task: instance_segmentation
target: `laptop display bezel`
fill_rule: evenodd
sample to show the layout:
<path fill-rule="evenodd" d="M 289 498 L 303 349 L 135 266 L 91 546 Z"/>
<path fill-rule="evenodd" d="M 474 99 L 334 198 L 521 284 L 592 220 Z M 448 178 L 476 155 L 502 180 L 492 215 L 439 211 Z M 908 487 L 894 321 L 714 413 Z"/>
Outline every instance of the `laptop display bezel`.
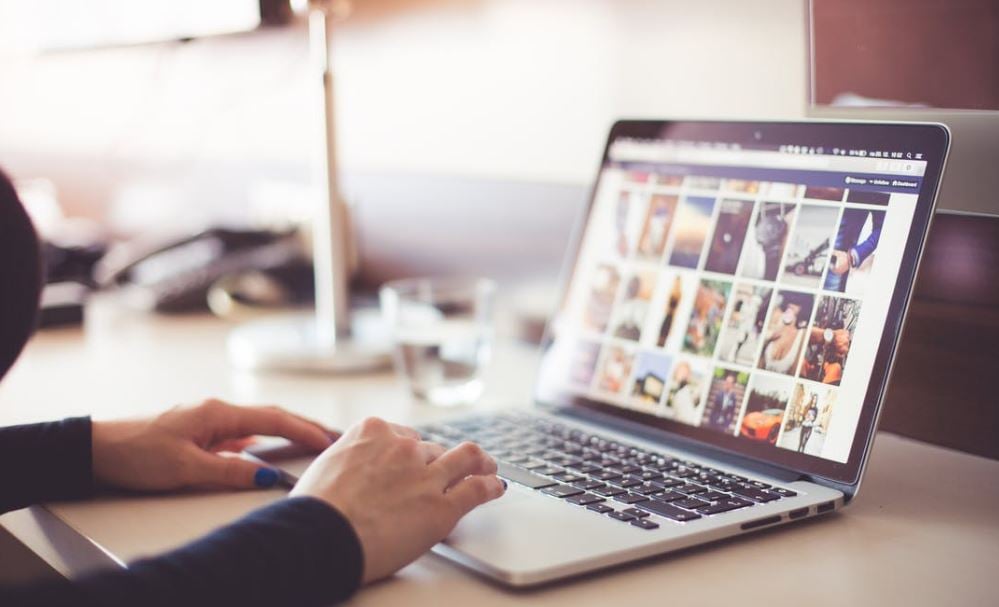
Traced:
<path fill-rule="evenodd" d="M 565 386 L 558 378 L 541 378 L 536 382 L 535 401 L 543 407 L 597 412 L 648 427 L 723 454 L 752 460 L 764 465 L 817 479 L 822 478 L 843 485 L 857 485 L 875 433 L 877 419 L 888 383 L 891 368 L 914 285 L 919 261 L 935 208 L 935 200 L 949 145 L 949 131 L 941 124 L 840 121 L 773 122 L 677 121 L 623 120 L 614 124 L 609 133 L 594 186 L 569 247 L 557 310 L 564 308 L 603 170 L 607 165 L 611 144 L 618 138 L 769 144 L 790 144 L 829 148 L 915 150 L 922 152 L 927 163 L 895 287 L 891 296 L 886 326 L 879 343 L 868 387 L 847 462 L 839 462 L 742 439 L 596 400 L 554 386 Z M 553 318 L 548 324 L 542 342 L 542 357 L 554 345 Z"/>

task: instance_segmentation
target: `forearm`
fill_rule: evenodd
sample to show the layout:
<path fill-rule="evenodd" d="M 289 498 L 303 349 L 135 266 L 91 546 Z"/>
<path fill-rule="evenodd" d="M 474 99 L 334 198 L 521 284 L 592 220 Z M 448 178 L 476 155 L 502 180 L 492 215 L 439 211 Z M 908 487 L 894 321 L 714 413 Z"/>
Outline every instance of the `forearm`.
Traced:
<path fill-rule="evenodd" d="M 189 545 L 159 557 L 134 563 L 126 570 L 108 572 L 66 584 L 0 591 L 1 604 L 13 607 L 44 605 L 53 607 L 81 605 L 107 607 L 130 605 L 158 606 L 235 605 L 250 607 L 257 605 L 328 605 L 348 598 L 359 586 L 362 574 L 363 557 L 359 541 L 348 521 L 329 505 L 312 498 L 295 498 L 282 501 L 254 513 Z"/>
<path fill-rule="evenodd" d="M 91 424 L 89 418 L 74 418 L 55 422 L 0 428 L 0 477 L 5 485 L 0 492 L 0 512 L 10 511 L 43 501 L 74 499 L 89 496 L 93 491 Z"/>

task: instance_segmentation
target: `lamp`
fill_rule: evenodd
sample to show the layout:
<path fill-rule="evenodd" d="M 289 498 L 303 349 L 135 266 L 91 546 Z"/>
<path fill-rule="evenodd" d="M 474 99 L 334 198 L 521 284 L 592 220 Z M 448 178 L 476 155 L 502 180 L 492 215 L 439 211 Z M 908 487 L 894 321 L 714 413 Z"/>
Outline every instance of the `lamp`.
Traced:
<path fill-rule="evenodd" d="M 315 82 L 316 113 L 320 121 L 314 158 L 314 188 L 316 211 L 312 225 L 315 287 L 315 311 L 307 314 L 293 314 L 255 321 L 235 328 L 228 337 L 228 352 L 233 363 L 242 368 L 331 372 L 349 372 L 375 369 L 389 365 L 391 344 L 377 310 L 351 310 L 349 292 L 351 237 L 349 210 L 340 195 L 336 162 L 334 106 L 330 46 L 333 25 L 346 5 L 334 0 L 308 0 L 309 37 Z"/>

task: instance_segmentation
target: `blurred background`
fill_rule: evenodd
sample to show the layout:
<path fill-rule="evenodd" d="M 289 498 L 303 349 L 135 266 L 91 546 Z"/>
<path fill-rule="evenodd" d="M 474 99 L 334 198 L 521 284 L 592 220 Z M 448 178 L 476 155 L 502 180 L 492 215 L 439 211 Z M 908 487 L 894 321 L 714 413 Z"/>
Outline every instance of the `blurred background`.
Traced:
<path fill-rule="evenodd" d="M 608 128 L 618 118 L 794 119 L 824 117 L 943 120 L 953 129 L 955 146 L 940 205 L 949 213 L 934 228 L 914 310 L 915 322 L 898 373 L 919 377 L 949 360 L 963 381 L 950 386 L 958 392 L 983 384 L 977 369 L 999 362 L 998 280 L 999 204 L 999 3 L 995 0 L 702 0 L 358 0 L 343 4 L 332 44 L 337 135 L 343 196 L 352 207 L 357 261 L 354 283 L 363 290 L 403 276 L 471 273 L 496 277 L 522 308 L 529 334 L 535 336 L 555 294 L 552 289 L 574 221 L 583 209 Z M 91 287 L 126 281 L 153 284 L 180 267 L 194 271 L 220 256 L 218 248 L 197 250 L 127 277 L 121 272 L 146 249 L 213 229 L 237 230 L 215 235 L 225 251 L 269 245 L 310 216 L 309 179 L 315 148 L 316 104 L 303 0 L 48 0 L 0 0 L 0 166 L 14 177 L 49 243 L 50 274 Z M 206 309 L 205 291 L 179 299 L 175 286 L 153 293 L 151 308 L 174 312 Z M 240 264 L 285 265 L 290 255 L 282 249 Z M 939 416 L 924 420 L 927 433 L 953 421 Z M 56 324 L 83 318 L 71 309 L 48 320 Z M 112 264 L 104 255 L 123 243 L 132 246 Z M 970 432 L 983 431 L 975 415 L 962 416 Z M 985 346 L 968 353 L 968 336 Z M 960 395 L 961 400 L 981 400 L 983 392 Z M 952 350 L 952 358 L 940 357 L 940 343 Z M 919 387 L 898 401 L 922 395 Z"/>

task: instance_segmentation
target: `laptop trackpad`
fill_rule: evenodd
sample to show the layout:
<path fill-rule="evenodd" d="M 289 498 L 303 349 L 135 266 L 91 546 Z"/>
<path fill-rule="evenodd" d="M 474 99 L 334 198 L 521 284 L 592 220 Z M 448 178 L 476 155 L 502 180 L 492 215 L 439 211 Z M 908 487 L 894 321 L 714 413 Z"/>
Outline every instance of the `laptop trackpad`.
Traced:
<path fill-rule="evenodd" d="M 573 506 L 512 483 L 504 496 L 475 510 L 465 517 L 443 543 L 449 548 L 473 559 L 503 577 L 552 568 L 647 543 L 649 537 L 647 532 L 577 506 Z"/>

